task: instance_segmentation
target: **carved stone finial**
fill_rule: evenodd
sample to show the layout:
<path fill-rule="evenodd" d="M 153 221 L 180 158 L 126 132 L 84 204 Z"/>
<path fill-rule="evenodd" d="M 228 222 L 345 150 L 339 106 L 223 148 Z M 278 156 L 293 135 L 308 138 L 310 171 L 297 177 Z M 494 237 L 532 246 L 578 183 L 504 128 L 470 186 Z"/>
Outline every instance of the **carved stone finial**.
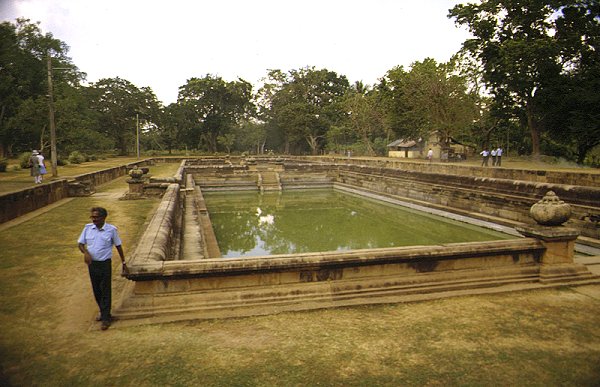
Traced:
<path fill-rule="evenodd" d="M 530 210 L 530 213 L 533 218 L 538 224 L 546 226 L 558 226 L 566 222 L 571 217 L 571 209 L 570 205 L 559 199 L 557 195 L 552 191 L 548 191 L 544 198 L 532 206 Z"/>
<path fill-rule="evenodd" d="M 142 169 L 138 169 L 140 168 L 136 165 L 130 170 L 129 175 L 131 176 L 132 180 L 140 180 L 144 173 Z"/>

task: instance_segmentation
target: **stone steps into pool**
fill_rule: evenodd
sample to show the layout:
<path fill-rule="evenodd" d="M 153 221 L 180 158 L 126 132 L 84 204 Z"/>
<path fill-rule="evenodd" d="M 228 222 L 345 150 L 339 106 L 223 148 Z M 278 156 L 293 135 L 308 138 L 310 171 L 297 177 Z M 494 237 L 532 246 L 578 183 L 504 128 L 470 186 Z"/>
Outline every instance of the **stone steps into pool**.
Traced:
<path fill-rule="evenodd" d="M 278 172 L 273 171 L 262 171 L 258 173 L 258 187 L 261 192 L 268 191 L 281 191 L 282 188 Z"/>

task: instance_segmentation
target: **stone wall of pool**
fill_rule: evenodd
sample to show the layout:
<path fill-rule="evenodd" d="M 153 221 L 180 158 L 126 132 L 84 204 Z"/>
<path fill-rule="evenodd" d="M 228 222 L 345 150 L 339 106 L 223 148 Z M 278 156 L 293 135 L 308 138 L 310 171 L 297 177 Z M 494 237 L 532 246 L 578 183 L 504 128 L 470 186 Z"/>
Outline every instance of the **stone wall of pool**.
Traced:
<path fill-rule="evenodd" d="M 468 294 L 511 291 L 569 284 L 597 283 L 600 279 L 573 261 L 575 240 L 583 233 L 593 242 L 597 238 L 598 228 L 594 221 L 599 216 L 600 190 L 594 187 L 513 181 L 469 176 L 445 175 L 373 166 L 322 162 L 315 163 L 277 158 L 235 160 L 212 158 L 186 162 L 177 183 L 161 184 L 165 191 L 162 203 L 129 261 L 128 286 L 115 312 L 121 323 L 148 323 L 192 319 L 232 317 L 308 309 L 375 303 L 411 301 Z M 377 195 L 488 220 L 497 220 L 504 225 L 517 226 L 522 237 L 503 241 L 449 244 L 426 246 L 248 257 L 224 259 L 220 258 L 202 195 L 203 190 L 273 190 L 316 188 L 330 187 Z M 550 189 L 572 206 L 574 216 L 563 226 L 548 227 L 535 224 L 528 215 L 528 209 Z M 185 238 L 191 231 L 199 246 L 193 256 L 181 253 L 186 247 Z"/>

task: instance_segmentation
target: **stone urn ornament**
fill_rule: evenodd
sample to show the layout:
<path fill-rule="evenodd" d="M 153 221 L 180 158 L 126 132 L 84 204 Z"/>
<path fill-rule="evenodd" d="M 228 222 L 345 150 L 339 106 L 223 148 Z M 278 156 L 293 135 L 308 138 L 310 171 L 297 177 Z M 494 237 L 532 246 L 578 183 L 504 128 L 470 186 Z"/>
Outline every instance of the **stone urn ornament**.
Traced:
<path fill-rule="evenodd" d="M 571 208 L 569 204 L 559 199 L 559 197 L 552 191 L 548 191 L 544 197 L 530 208 L 530 213 L 533 218 L 538 224 L 546 226 L 559 226 L 566 222 L 571 217 Z"/>
<path fill-rule="evenodd" d="M 131 178 L 126 180 L 129 185 L 129 191 L 120 199 L 124 200 L 143 199 L 144 189 L 144 180 L 143 175 L 145 174 L 144 170 L 135 165 L 128 173 Z"/>
<path fill-rule="evenodd" d="M 144 173 L 145 172 L 136 165 L 133 169 L 130 170 L 129 174 L 131 177 L 133 181 L 137 182 L 142 180 L 142 177 Z"/>

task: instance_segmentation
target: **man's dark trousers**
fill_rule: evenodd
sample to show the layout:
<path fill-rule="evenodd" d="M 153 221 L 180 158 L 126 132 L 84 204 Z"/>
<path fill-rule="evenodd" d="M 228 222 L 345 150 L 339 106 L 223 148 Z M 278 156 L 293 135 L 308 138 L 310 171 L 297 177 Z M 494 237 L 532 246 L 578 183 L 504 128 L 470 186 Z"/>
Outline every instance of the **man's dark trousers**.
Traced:
<path fill-rule="evenodd" d="M 95 299 L 99 307 L 102 321 L 111 321 L 111 286 L 112 266 L 112 262 L 110 259 L 105 261 L 92 261 L 88 268 L 91 282 Z"/>

